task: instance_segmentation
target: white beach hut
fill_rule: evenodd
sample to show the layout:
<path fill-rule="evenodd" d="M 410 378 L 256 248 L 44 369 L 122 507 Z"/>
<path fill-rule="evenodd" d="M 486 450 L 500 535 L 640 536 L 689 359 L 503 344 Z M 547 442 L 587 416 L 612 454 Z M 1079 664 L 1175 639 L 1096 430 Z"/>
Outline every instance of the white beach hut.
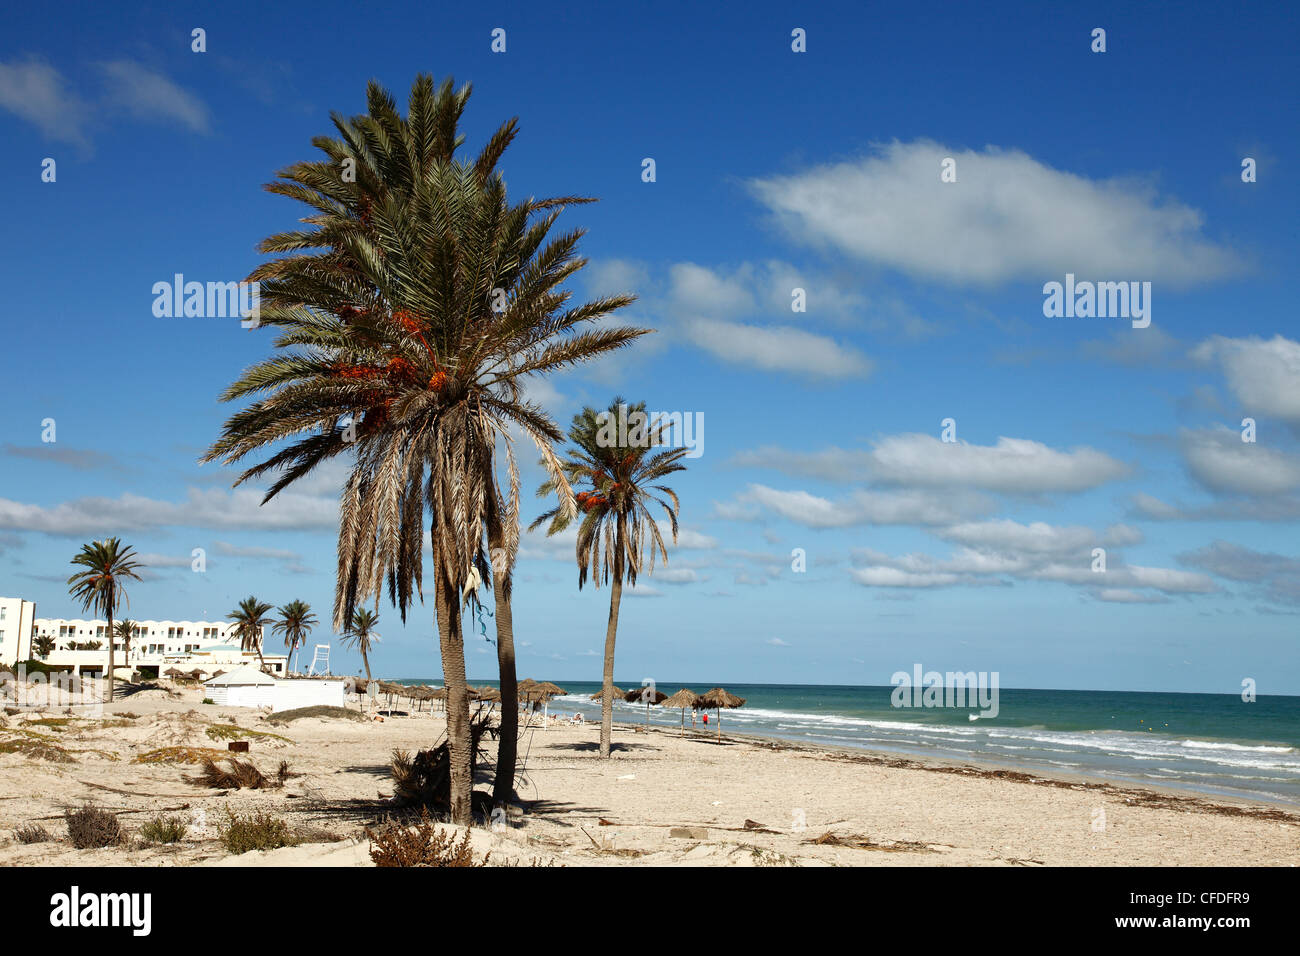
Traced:
<path fill-rule="evenodd" d="M 217 705 L 251 707 L 274 707 L 276 680 L 253 667 L 241 666 L 205 682 L 204 686 L 210 699 Z"/>

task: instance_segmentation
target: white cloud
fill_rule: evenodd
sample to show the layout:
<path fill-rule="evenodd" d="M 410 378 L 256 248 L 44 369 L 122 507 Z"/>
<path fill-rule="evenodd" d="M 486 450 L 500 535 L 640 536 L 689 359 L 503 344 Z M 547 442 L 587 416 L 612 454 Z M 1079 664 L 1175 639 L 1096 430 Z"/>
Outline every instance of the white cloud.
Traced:
<path fill-rule="evenodd" d="M 100 64 L 107 83 L 107 98 L 110 105 L 124 109 L 136 118 L 153 121 L 163 120 L 177 122 L 197 132 L 206 133 L 210 127 L 210 113 L 202 101 L 164 75 L 131 60 L 119 60 Z"/>
<path fill-rule="evenodd" d="M 832 528 L 866 524 L 889 525 L 931 525 L 952 524 L 988 508 L 988 503 L 978 496 L 928 493 L 917 491 L 859 491 L 834 501 L 801 490 L 783 491 L 759 484 L 752 484 L 733 502 L 715 504 L 717 516 L 734 520 L 755 520 L 765 509 L 781 517 L 812 528 Z"/>
<path fill-rule="evenodd" d="M 1210 281 L 1240 269 L 1236 255 L 1204 238 L 1202 213 L 1176 200 L 1159 198 L 1150 186 L 1133 180 L 1095 180 L 1051 168 L 1019 150 L 958 150 L 929 141 L 884 144 L 862 159 L 812 168 L 800 173 L 751 180 L 752 191 L 794 238 L 924 278 L 981 283 L 1028 277 L 1042 282 L 1072 272 L 1081 277 L 1124 278 L 1187 283 Z M 956 160 L 957 182 L 940 182 L 940 163 L 946 156 Z"/>
<path fill-rule="evenodd" d="M 828 337 L 789 326 L 761 326 L 701 318 L 686 323 L 685 333 L 690 341 L 725 361 L 764 369 L 833 378 L 866 377 L 872 370 L 875 364 L 857 349 Z"/>
<path fill-rule="evenodd" d="M 915 433 L 888 437 L 875 444 L 871 460 L 873 475 L 879 480 L 908 485 L 964 487 L 1007 493 L 1080 492 L 1128 475 L 1129 467 L 1098 450 L 1084 447 L 1064 453 L 1034 440 L 1000 437 L 994 446 L 983 446 L 962 442 L 943 442 L 933 436 Z"/>
<path fill-rule="evenodd" d="M 1300 488 L 1300 458 L 1260 443 L 1243 442 L 1238 431 L 1221 426 L 1215 429 L 1199 430 L 1184 430 L 1180 435 L 1180 450 L 1189 473 L 1202 485 L 1215 492 L 1266 496 L 1280 494 Z"/>
<path fill-rule="evenodd" d="M 35 58 L 29 58 L 25 61 L 0 62 L 0 107 L 35 125 L 50 140 L 84 146 L 87 142 L 84 125 L 89 115 L 89 108 L 69 87 L 62 75 L 54 68 Z"/>
<path fill-rule="evenodd" d="M 262 491 L 244 488 L 233 490 L 189 488 L 182 502 L 165 501 L 127 493 L 117 498 L 86 497 L 47 507 L 0 498 L 0 528 L 34 531 L 60 535 L 96 535 L 163 527 L 305 530 L 337 528 L 337 498 L 284 491 L 265 506 L 261 505 Z"/>
<path fill-rule="evenodd" d="M 1034 440 L 1001 437 L 991 446 L 942 441 L 927 434 L 911 433 L 887 437 L 876 442 L 870 450 L 830 448 L 813 452 L 801 452 L 770 446 L 736 454 L 731 461 L 733 465 L 768 468 L 790 474 L 844 482 L 869 480 L 912 487 L 962 487 L 1009 494 L 1030 494 L 1085 491 L 1130 474 L 1129 466 L 1104 453 L 1087 447 L 1062 452 Z"/>
<path fill-rule="evenodd" d="M 1216 361 L 1221 365 L 1229 387 L 1242 405 L 1250 412 L 1273 416 L 1293 424 L 1300 424 L 1300 343 L 1277 335 L 1269 341 L 1255 337 L 1235 339 L 1215 336 L 1198 345 L 1190 354 L 1199 361 Z"/>

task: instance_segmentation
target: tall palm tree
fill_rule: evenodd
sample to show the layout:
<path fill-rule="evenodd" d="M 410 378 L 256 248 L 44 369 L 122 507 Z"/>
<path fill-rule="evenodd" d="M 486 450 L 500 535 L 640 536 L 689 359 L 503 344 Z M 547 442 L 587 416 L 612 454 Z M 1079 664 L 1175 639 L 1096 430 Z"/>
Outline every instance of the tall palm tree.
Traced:
<path fill-rule="evenodd" d="M 308 604 L 300 600 L 294 600 L 279 608 L 280 619 L 272 625 L 273 632 L 283 634 L 288 652 L 286 662 L 292 659 L 296 648 L 300 645 L 304 646 L 312 628 L 318 623 Z"/>
<path fill-rule="evenodd" d="M 43 659 L 49 655 L 56 647 L 56 642 L 54 638 L 48 635 L 41 635 L 32 640 L 32 646 L 38 657 Z"/>
<path fill-rule="evenodd" d="M 67 581 L 70 595 L 81 602 L 82 610 L 105 614 L 107 621 L 107 632 L 109 636 L 107 701 L 111 703 L 114 698 L 114 680 L 113 617 L 120 599 L 130 603 L 124 586 L 127 579 L 141 580 L 137 571 L 142 565 L 136 560 L 137 556 L 130 546 L 123 546 L 117 536 L 83 545 L 80 552 L 70 560 L 72 564 L 86 569 L 71 576 Z"/>
<path fill-rule="evenodd" d="M 272 604 L 259 601 L 256 597 L 250 596 L 240 602 L 238 607 L 226 616 L 235 623 L 235 632 L 239 636 L 242 650 L 255 650 L 258 656 L 260 669 L 265 671 L 262 643 L 264 628 L 273 622 L 268 615 L 273 608 Z"/>
<path fill-rule="evenodd" d="M 632 301 L 632 296 L 609 296 L 571 307 L 564 283 L 586 264 L 576 252 L 582 230 L 548 237 L 563 206 L 585 200 L 571 197 L 510 203 L 496 163 L 517 132 L 514 119 L 499 128 L 472 164 L 456 159 L 458 121 L 470 91 L 418 76 L 403 119 L 389 93 L 371 83 L 366 116 L 333 119 L 341 138 L 313 140 L 328 160 L 290 166 L 268 190 L 303 201 L 317 212 L 305 221 L 317 228 L 275 235 L 261 243 L 262 252 L 281 254 L 249 277 L 261 282 L 261 325 L 281 328 L 277 356 L 246 371 L 223 395 L 224 401 L 260 397 L 231 417 L 204 459 L 231 462 L 291 438 L 293 442 L 240 474 L 237 484 L 275 471 L 266 501 L 331 457 L 347 453 L 353 462 L 341 501 L 334 627 L 341 632 L 355 608 L 387 591 L 404 619 L 414 598 L 423 599 L 422 542 L 427 512 L 437 624 L 447 700 L 453 821 L 467 824 L 470 816 L 470 748 L 461 601 L 475 570 L 486 583 L 493 572 L 482 547 L 485 535 L 499 539 L 511 566 L 518 541 L 518 478 L 510 428 L 523 433 L 537 446 L 568 513 L 577 509 L 552 447 L 563 435 L 541 408 L 524 397 L 528 376 L 549 374 L 626 345 L 648 330 L 628 327 L 585 328 Z M 499 456 L 506 458 L 510 486 L 504 492 L 496 479 Z"/>
<path fill-rule="evenodd" d="M 344 645 L 354 647 L 361 653 L 367 681 L 372 679 L 368 656 L 373 644 L 380 641 L 380 635 L 374 630 L 380 616 L 375 612 L 365 608 L 357 608 L 352 613 L 342 638 Z"/>
<path fill-rule="evenodd" d="M 131 642 L 134 631 L 138 625 L 134 622 L 128 619 L 118 621 L 115 627 L 115 636 L 122 642 L 126 662 L 129 667 L 130 661 Z"/>
<path fill-rule="evenodd" d="M 584 488 L 575 497 L 582 514 L 575 540 L 580 590 L 590 573 L 596 587 L 603 581 L 612 585 L 604 653 L 600 756 L 609 757 L 612 731 L 613 675 L 616 636 L 624 579 L 634 587 L 642 567 L 653 574 L 656 551 L 667 565 L 668 555 L 658 525 L 648 506 L 658 503 L 668 515 L 674 545 L 677 539 L 679 499 L 672 489 L 657 482 L 686 467 L 678 462 L 690 449 L 663 449 L 667 425 L 646 420 L 645 402 L 630 406 L 617 397 L 606 413 L 587 407 L 573 418 L 569 434 L 572 444 L 563 470 L 572 485 Z M 564 530 L 573 520 L 560 506 L 536 518 L 530 530 L 549 520 L 548 536 Z M 550 480 L 539 489 L 539 496 L 556 490 Z"/>

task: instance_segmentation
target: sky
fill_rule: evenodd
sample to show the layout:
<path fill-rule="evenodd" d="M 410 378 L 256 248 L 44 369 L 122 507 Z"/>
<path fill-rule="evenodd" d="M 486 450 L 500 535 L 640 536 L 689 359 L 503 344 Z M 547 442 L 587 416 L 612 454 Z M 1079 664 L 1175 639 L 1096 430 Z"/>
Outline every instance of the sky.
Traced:
<path fill-rule="evenodd" d="M 132 618 L 218 620 L 243 597 L 312 603 L 322 621 L 311 643 L 329 641 L 340 461 L 261 507 L 257 488 L 232 488 L 233 471 L 196 462 L 234 408 L 216 397 L 246 367 L 270 355 L 272 334 L 224 318 L 155 317 L 153 284 L 172 280 L 240 281 L 259 263 L 258 240 L 294 226 L 303 209 L 262 189 L 282 167 L 319 156 L 310 139 L 333 132 L 329 113 L 358 114 L 372 77 L 403 103 L 417 72 L 474 85 L 463 126 L 471 154 L 503 120 L 517 115 L 521 132 L 500 165 L 513 196 L 587 194 L 601 202 L 566 210 L 559 225 L 587 230 L 574 294 L 636 293 L 618 319 L 656 329 L 628 350 L 531 387 L 561 426 L 586 404 L 604 408 L 616 395 L 689 418 L 702 441 L 672 485 L 681 497 L 681 534 L 668 563 L 624 598 L 615 677 L 622 682 L 887 684 L 896 670 L 999 671 L 1002 686 L 1218 692 L 1300 693 L 1300 341 L 1296 176 L 1297 9 L 1285 4 L 951 4 L 934 16 L 904 5 L 751 3 L 741 11 L 665 2 L 443 9 L 427 4 L 303 4 L 38 4 L 8 11 L 0 48 L 0 165 L 9 209 L 0 242 L 7 289 L 0 453 L 0 594 L 35 600 L 39 617 L 82 617 L 67 595 L 68 562 L 83 542 L 116 534 L 145 557 L 145 579 L 129 588 Z M 609 591 L 578 587 L 572 538 L 524 537 L 513 614 L 523 676 L 599 681 Z M 431 599 L 403 622 L 383 603 L 376 674 L 435 678 L 441 673 Z M 1048 315 L 1049 282 L 1136 289 L 1127 315 Z M 480 633 L 466 634 L 470 680 L 495 677 L 495 647 Z M 360 666 L 334 639 L 334 671 Z M 526 487 L 541 481 L 532 453 L 524 454 Z"/>

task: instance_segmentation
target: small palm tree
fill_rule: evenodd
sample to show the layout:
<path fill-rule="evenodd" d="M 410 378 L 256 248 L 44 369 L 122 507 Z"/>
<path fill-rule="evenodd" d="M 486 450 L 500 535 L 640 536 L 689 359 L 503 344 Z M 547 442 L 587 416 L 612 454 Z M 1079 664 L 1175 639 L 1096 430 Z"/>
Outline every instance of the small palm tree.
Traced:
<path fill-rule="evenodd" d="M 107 632 L 109 636 L 107 702 L 114 700 L 114 682 L 113 617 L 120 599 L 130 603 L 124 585 L 127 579 L 139 580 L 137 556 L 129 546 L 123 546 L 117 536 L 105 540 L 83 545 L 81 551 L 71 560 L 72 564 L 86 569 L 71 576 L 68 581 L 70 595 L 81 602 L 82 610 L 105 614 L 107 621 Z"/>
<path fill-rule="evenodd" d="M 288 652 L 288 659 L 292 658 L 298 646 L 304 646 L 312 628 L 318 623 L 308 604 L 300 600 L 294 600 L 278 609 L 281 617 L 273 626 L 273 632 L 283 634 Z"/>
<path fill-rule="evenodd" d="M 631 407 L 618 397 L 607 412 L 598 413 L 590 406 L 574 417 L 569 433 L 573 446 L 563 467 L 571 486 L 585 488 L 574 496 L 582 514 L 575 544 L 581 590 L 590 572 L 594 584 L 612 583 L 604 656 L 600 756 L 609 757 L 612 731 L 613 674 L 616 633 L 624 578 L 633 586 L 643 566 L 652 574 L 657 551 L 666 565 L 669 559 L 658 525 L 648 507 L 658 503 L 668 515 L 674 545 L 677 539 L 679 500 L 673 489 L 658 483 L 671 473 L 686 469 L 679 461 L 690 449 L 663 449 L 666 426 L 647 420 L 644 401 Z M 564 530 L 571 520 L 561 505 L 536 518 L 530 530 L 549 520 L 548 536 Z M 557 490 L 550 480 L 541 486 L 539 496 Z M 648 551 L 649 565 L 643 565 Z"/>
<path fill-rule="evenodd" d="M 367 656 L 372 648 L 372 643 L 380 641 L 380 635 L 372 629 L 378 624 L 379 614 L 366 608 L 358 608 L 353 611 L 343 636 L 343 644 L 357 648 L 362 657 L 367 680 L 371 680 L 371 671 Z"/>
<path fill-rule="evenodd" d="M 116 636 L 121 642 L 123 646 L 126 663 L 130 664 L 131 641 L 134 631 L 138 625 L 134 622 L 128 619 L 124 619 L 115 625 L 115 632 Z"/>
<path fill-rule="evenodd" d="M 259 658 L 260 667 L 264 672 L 265 666 L 262 649 L 263 628 L 272 622 L 267 615 L 273 609 L 273 605 L 260 601 L 251 596 L 241 601 L 237 609 L 229 613 L 227 617 L 235 622 L 235 631 L 241 642 L 241 650 L 255 650 Z"/>
<path fill-rule="evenodd" d="M 32 646 L 39 657 L 43 659 L 55 650 L 56 642 L 54 638 L 48 635 L 42 635 L 33 639 Z"/>

